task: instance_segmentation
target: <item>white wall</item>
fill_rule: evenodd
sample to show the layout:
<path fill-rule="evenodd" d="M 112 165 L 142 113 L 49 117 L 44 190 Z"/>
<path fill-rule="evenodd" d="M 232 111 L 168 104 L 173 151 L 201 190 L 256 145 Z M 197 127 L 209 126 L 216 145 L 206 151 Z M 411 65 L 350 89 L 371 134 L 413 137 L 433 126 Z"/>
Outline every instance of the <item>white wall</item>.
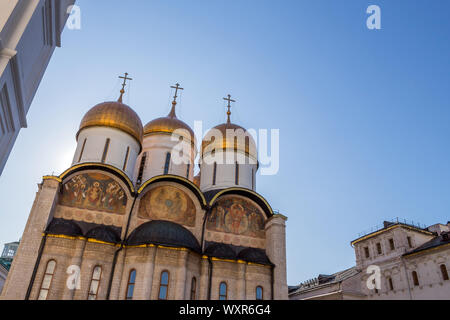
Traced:
<path fill-rule="evenodd" d="M 107 155 L 104 163 L 114 166 L 119 169 L 123 170 L 127 149 L 130 146 L 130 150 L 125 173 L 132 179 L 136 161 L 140 148 L 138 142 L 129 134 L 115 128 L 103 127 L 90 127 L 82 130 L 79 134 L 77 148 L 74 156 L 72 165 L 89 162 L 101 162 L 107 137 L 110 139 Z M 86 143 L 80 160 L 79 160 L 83 145 L 85 139 L 86 139 Z"/>
<path fill-rule="evenodd" d="M 163 175 L 166 161 L 166 156 L 169 151 L 171 154 L 171 162 L 170 162 L 168 174 L 177 175 L 193 181 L 194 175 L 194 161 L 196 154 L 196 149 L 187 141 L 180 142 L 177 140 L 173 140 L 172 135 L 166 134 L 152 134 L 143 137 L 143 150 L 136 162 L 134 174 L 134 182 L 137 179 L 142 156 L 146 151 L 146 157 L 142 179 L 142 183 L 156 176 Z M 183 154 L 177 157 L 177 152 L 182 150 L 184 150 Z M 190 163 L 189 168 L 189 175 L 187 175 L 188 163 Z"/>
<path fill-rule="evenodd" d="M 200 166 L 201 170 L 200 189 L 203 191 L 207 191 L 217 189 L 222 189 L 232 187 L 240 187 L 255 190 L 256 188 L 256 179 L 257 163 L 251 164 L 249 157 L 243 153 L 240 153 L 240 159 L 238 159 L 239 167 L 239 175 L 238 184 L 236 184 L 236 176 L 235 152 L 231 150 L 224 151 L 217 151 L 214 156 L 210 153 L 205 155 Z M 217 162 L 215 185 L 213 184 L 214 162 Z M 232 159 L 230 164 L 225 159 Z"/>

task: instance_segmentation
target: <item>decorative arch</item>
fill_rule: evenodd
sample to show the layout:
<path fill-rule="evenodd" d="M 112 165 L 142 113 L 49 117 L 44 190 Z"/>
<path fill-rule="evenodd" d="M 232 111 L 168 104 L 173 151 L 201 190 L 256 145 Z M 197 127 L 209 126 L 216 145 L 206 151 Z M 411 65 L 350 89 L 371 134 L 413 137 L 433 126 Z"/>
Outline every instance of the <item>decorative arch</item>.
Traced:
<path fill-rule="evenodd" d="M 224 189 L 218 192 L 213 196 L 209 202 L 209 207 L 213 207 L 219 199 L 221 197 L 225 195 L 231 195 L 233 194 L 242 196 L 247 197 L 257 203 L 261 207 L 265 214 L 267 219 L 273 216 L 274 212 L 269 204 L 266 199 L 259 194 L 252 190 L 244 188 L 237 187 L 230 188 Z"/>
<path fill-rule="evenodd" d="M 143 194 L 146 189 L 153 184 L 158 182 L 167 181 L 178 183 L 186 187 L 193 192 L 201 204 L 202 208 L 207 208 L 207 202 L 205 197 L 199 188 L 191 181 L 183 177 L 174 175 L 159 175 L 161 176 L 156 176 L 146 181 L 137 191 L 138 195 Z"/>
<path fill-rule="evenodd" d="M 114 175 L 123 181 L 127 187 L 129 192 L 133 196 L 135 193 L 135 189 L 133 183 L 127 175 L 121 170 L 111 165 L 100 163 L 83 163 L 71 167 L 65 171 L 58 177 L 61 181 L 60 182 L 64 181 L 65 178 L 75 173 L 87 170 L 102 170 L 110 173 Z"/>

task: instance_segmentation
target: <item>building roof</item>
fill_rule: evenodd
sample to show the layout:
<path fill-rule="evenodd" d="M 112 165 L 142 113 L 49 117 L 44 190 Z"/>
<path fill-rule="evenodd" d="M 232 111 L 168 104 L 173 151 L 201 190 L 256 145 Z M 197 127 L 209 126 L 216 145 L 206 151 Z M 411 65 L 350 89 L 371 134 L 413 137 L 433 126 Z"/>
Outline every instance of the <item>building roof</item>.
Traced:
<path fill-rule="evenodd" d="M 289 286 L 289 294 L 296 294 L 307 291 L 323 287 L 328 286 L 332 284 L 338 283 L 350 278 L 360 273 L 354 266 L 350 268 L 330 275 L 319 274 L 318 277 L 309 280 L 299 284 L 298 286 Z"/>
<path fill-rule="evenodd" d="M 407 256 L 427 250 L 436 248 L 450 244 L 450 232 L 445 232 L 440 235 L 435 237 L 429 241 L 411 251 L 407 252 L 408 253 L 403 254 L 403 256 Z"/>
<path fill-rule="evenodd" d="M 273 265 L 266 253 L 264 249 L 254 248 L 249 247 L 237 246 L 229 244 L 214 242 L 206 241 L 204 254 L 207 256 L 222 259 L 234 260 L 238 260 L 265 265 Z"/>
<path fill-rule="evenodd" d="M 357 243 L 364 240 L 374 237 L 389 230 L 400 227 L 408 229 L 414 231 L 429 235 L 434 235 L 434 233 L 430 231 L 425 228 L 422 228 L 412 224 L 405 223 L 399 222 L 400 221 L 394 222 L 384 221 L 383 226 L 378 228 L 374 231 L 364 235 L 350 242 L 352 246 Z"/>

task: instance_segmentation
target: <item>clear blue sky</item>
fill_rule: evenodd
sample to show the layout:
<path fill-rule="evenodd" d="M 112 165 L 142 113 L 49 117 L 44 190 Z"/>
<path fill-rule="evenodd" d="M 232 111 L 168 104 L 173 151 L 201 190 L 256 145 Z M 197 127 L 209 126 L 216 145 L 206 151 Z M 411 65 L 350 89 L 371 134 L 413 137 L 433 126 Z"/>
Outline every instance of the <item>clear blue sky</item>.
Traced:
<path fill-rule="evenodd" d="M 75 137 L 80 120 L 90 107 L 104 100 L 117 99 L 120 85 L 117 76 L 127 70 L 134 79 L 125 101 L 135 109 L 144 123 L 169 112 L 171 85 L 178 82 L 185 87 L 177 115 L 192 126 L 195 120 L 203 120 L 206 128 L 225 121 L 224 96 L 229 93 L 238 100 L 231 120 L 247 128 L 280 129 L 280 172 L 274 176 L 257 176 L 257 190 L 278 210 L 289 217 L 287 227 L 288 282 L 292 285 L 321 273 L 332 273 L 354 265 L 355 260 L 350 243 L 360 232 L 397 216 L 429 225 L 450 220 L 450 124 L 450 0 L 415 1 L 318 1 L 255 1 L 161 1 L 78 0 L 82 15 L 82 30 L 64 30 L 62 48 L 56 50 L 28 114 L 29 129 L 22 129 L 0 180 L 1 209 L 0 243 L 14 241 L 21 236 L 42 175 L 61 172 L 70 165 L 76 144 Z M 380 5 L 382 13 L 382 31 L 366 29 L 366 8 L 372 4 Z"/>

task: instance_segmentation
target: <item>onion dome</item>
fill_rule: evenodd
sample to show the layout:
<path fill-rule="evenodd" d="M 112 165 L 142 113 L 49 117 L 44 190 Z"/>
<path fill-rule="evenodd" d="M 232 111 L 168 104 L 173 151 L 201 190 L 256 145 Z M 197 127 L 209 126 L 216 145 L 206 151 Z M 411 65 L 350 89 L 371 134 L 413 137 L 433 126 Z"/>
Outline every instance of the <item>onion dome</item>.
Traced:
<path fill-rule="evenodd" d="M 155 119 L 146 124 L 144 128 L 144 137 L 153 134 L 167 134 L 171 135 L 173 133 L 178 129 L 183 129 L 184 132 L 178 131 L 177 133 L 195 144 L 195 139 L 193 130 L 184 122 L 176 117 L 175 108 L 176 103 L 172 103 L 172 108 L 168 116 Z"/>
<path fill-rule="evenodd" d="M 95 106 L 86 113 L 81 122 L 77 137 L 81 130 L 90 127 L 97 127 L 99 126 L 115 128 L 129 134 L 137 140 L 142 145 L 143 129 L 142 122 L 136 112 L 128 106 L 122 103 L 121 99 L 120 97 L 118 102 L 107 102 L 101 103 Z"/>
<path fill-rule="evenodd" d="M 186 248 L 190 249 L 196 252 L 201 252 L 201 248 L 195 236 L 186 228 L 176 223 L 168 221 L 158 220 L 153 220 L 143 224 L 136 228 L 130 235 L 127 241 L 127 244 L 132 246 L 137 245 L 152 244 Z"/>

